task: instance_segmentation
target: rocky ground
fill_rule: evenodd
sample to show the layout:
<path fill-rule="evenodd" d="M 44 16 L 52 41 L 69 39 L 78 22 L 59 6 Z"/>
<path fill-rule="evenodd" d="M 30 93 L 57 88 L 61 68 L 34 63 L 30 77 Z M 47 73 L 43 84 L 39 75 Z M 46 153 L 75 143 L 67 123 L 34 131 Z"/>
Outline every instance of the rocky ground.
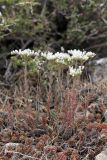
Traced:
<path fill-rule="evenodd" d="M 96 85 L 88 83 L 83 85 L 81 89 L 77 89 L 75 88 L 65 91 L 65 96 L 62 107 L 60 107 L 56 104 L 53 108 L 50 108 L 50 95 L 48 98 L 47 103 L 43 104 L 35 109 L 33 106 L 32 100 L 28 101 L 25 100 L 21 92 L 17 96 L 11 92 L 11 88 L 2 85 L 0 93 L 0 103 L 1 107 L 0 114 L 0 159 L 3 160 L 23 160 L 27 159 L 42 160 L 95 160 L 93 159 L 99 160 L 103 157 L 103 160 L 107 159 L 106 153 L 107 131 L 107 96 L 106 94 L 107 86 L 103 85 Z M 104 87 L 105 91 L 103 93 L 102 87 Z"/>

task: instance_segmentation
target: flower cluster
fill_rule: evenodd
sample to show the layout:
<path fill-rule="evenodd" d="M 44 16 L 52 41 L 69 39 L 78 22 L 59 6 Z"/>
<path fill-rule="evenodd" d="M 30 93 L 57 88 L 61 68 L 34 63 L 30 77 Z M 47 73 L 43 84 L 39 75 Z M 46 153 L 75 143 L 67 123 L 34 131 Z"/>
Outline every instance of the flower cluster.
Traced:
<path fill-rule="evenodd" d="M 74 49 L 75 50 L 68 50 L 67 53 L 61 52 L 57 52 L 53 54 L 53 52 L 48 52 L 50 51 L 45 52 L 41 52 L 40 50 L 36 52 L 33 50 L 27 49 L 23 50 L 19 49 L 20 50 L 14 50 L 10 53 L 13 54 L 22 55 L 33 56 L 31 55 L 37 56 L 41 55 L 41 56 L 46 58 L 48 60 L 58 60 L 56 61 L 60 60 L 58 61 L 63 60 L 61 61 L 66 60 L 70 61 L 75 60 L 85 60 L 85 61 L 89 59 L 90 58 L 94 57 L 95 55 L 95 53 L 91 52 L 82 51 Z"/>
<path fill-rule="evenodd" d="M 67 65 L 68 62 L 71 62 L 71 58 L 72 59 L 70 55 L 68 53 L 58 52 L 54 53 L 54 54 L 51 52 L 42 52 L 42 54 L 41 55 L 49 61 L 54 61 L 59 64 L 62 64 Z"/>
<path fill-rule="evenodd" d="M 40 51 L 36 52 L 33 50 L 27 49 L 23 50 L 19 49 L 20 50 L 13 50 L 11 53 L 12 55 L 16 54 L 17 55 L 24 56 L 22 55 L 31 56 L 38 56 L 39 54 L 39 52 Z"/>
<path fill-rule="evenodd" d="M 72 62 L 80 60 L 78 61 L 84 61 L 82 62 L 89 60 L 87 59 L 91 58 L 95 56 L 95 53 L 91 52 L 82 51 L 74 49 L 75 50 L 68 50 L 67 53 L 61 52 L 57 52 L 54 54 L 51 52 L 44 52 L 43 54 L 43 51 L 41 55 L 47 59 L 48 60 L 54 60 L 59 63 L 66 64 L 68 62 Z"/>
<path fill-rule="evenodd" d="M 42 58 L 48 61 L 52 65 L 57 66 L 58 63 L 58 68 L 60 68 L 60 64 L 62 68 L 62 65 L 65 66 L 69 67 L 69 74 L 73 76 L 81 75 L 84 68 L 84 66 L 80 66 L 79 66 L 80 64 L 78 64 L 78 61 L 81 62 L 84 62 L 91 58 L 95 56 L 95 53 L 91 52 L 82 51 L 74 49 L 75 50 L 68 50 L 66 53 L 64 50 L 60 52 L 52 53 L 54 52 L 48 52 L 50 51 L 44 52 L 40 51 L 40 50 L 36 52 L 33 50 L 27 49 L 23 50 L 19 49 L 20 50 L 15 50 L 10 53 L 13 54 L 20 55 L 21 57 L 26 55 L 28 57 L 33 57 L 31 56 L 37 57 L 32 59 L 33 62 L 38 59 L 39 61 L 39 62 L 43 60 L 39 58 Z M 78 68 L 76 67 L 77 68 L 71 67 L 74 65 L 76 64 L 77 67 L 78 65 L 79 67 Z M 84 63 L 80 63 L 82 64 Z M 52 63 L 53 62 L 55 63 Z"/>
<path fill-rule="evenodd" d="M 78 68 L 70 67 L 69 68 L 69 74 L 73 76 L 74 78 L 74 76 L 78 76 L 81 75 L 84 68 L 84 66 L 79 66 Z"/>
<path fill-rule="evenodd" d="M 79 50 L 73 49 L 75 50 L 68 50 L 68 53 L 73 56 L 71 57 L 75 60 L 81 60 L 86 61 L 90 58 L 94 57 L 95 55 L 96 54 L 92 52 L 88 52 L 84 51 L 83 52 Z"/>
<path fill-rule="evenodd" d="M 75 50 L 68 50 L 67 53 L 61 52 L 56 52 L 54 55 L 52 52 L 48 52 L 42 53 L 42 56 L 46 58 L 46 59 L 50 61 L 53 60 L 57 63 L 60 64 L 67 65 L 69 68 L 69 74 L 73 76 L 73 77 L 76 76 L 81 75 L 84 68 L 84 66 L 79 66 L 78 68 L 76 67 L 77 68 L 72 67 L 73 63 L 75 65 L 75 63 L 78 63 L 78 61 L 83 62 L 84 62 L 95 56 L 95 53 L 91 52 L 82 51 L 74 49 Z M 77 65 L 79 64 L 76 64 L 76 66 Z"/>

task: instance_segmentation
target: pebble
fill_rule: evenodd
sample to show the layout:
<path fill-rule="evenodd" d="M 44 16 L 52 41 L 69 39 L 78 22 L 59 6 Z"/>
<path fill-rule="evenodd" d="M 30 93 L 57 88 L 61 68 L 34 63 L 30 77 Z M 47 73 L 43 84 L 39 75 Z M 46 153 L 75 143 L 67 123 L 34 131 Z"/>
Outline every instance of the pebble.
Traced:
<path fill-rule="evenodd" d="M 107 151 L 103 151 L 95 157 L 95 160 L 107 160 Z"/>

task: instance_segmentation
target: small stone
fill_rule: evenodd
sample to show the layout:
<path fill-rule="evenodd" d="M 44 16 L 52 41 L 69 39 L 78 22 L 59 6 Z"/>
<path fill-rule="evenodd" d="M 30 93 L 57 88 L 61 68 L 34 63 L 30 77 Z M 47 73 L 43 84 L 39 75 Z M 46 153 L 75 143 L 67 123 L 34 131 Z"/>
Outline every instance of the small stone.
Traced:
<path fill-rule="evenodd" d="M 107 58 L 102 58 L 100 59 L 91 61 L 89 65 L 90 70 L 91 74 L 90 75 L 92 82 L 96 83 L 99 82 L 104 79 L 107 78 L 107 68 L 106 70 L 107 66 Z"/>
<path fill-rule="evenodd" d="M 105 151 L 103 151 L 95 157 L 95 160 L 107 160 L 107 152 Z"/>
<path fill-rule="evenodd" d="M 5 147 L 4 153 L 7 154 L 9 152 L 13 152 L 17 150 L 17 147 L 20 145 L 17 143 L 10 143 L 12 142 L 5 144 L 4 149 Z"/>

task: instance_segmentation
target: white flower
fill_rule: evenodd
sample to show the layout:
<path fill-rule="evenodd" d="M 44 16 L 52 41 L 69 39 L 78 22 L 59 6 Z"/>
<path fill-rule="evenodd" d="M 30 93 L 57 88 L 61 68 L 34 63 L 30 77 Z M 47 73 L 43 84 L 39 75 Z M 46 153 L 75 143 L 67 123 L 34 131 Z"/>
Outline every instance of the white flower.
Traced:
<path fill-rule="evenodd" d="M 43 52 L 40 54 L 48 60 L 54 60 L 58 63 L 60 63 L 64 64 L 65 62 L 65 60 L 70 61 L 71 59 L 70 55 L 66 53 L 61 52 L 57 52 L 54 54 L 51 52 Z"/>
<path fill-rule="evenodd" d="M 61 52 L 58 52 L 54 53 L 49 51 L 43 52 L 42 53 L 39 49 L 36 53 L 34 50 L 27 49 L 23 50 L 19 49 L 20 50 L 14 50 L 10 53 L 13 54 L 14 54 L 22 56 L 24 55 L 29 56 L 39 56 L 43 57 L 49 61 L 53 61 L 57 63 L 68 65 L 68 66 L 74 62 L 79 60 L 83 61 L 83 62 L 88 60 L 90 58 L 95 56 L 95 53 L 83 51 L 77 50 L 76 49 L 72 50 L 68 50 L 66 54 L 64 51 L 64 49 L 63 47 Z"/>
<path fill-rule="evenodd" d="M 87 57 L 91 58 L 95 56 L 95 53 L 91 52 L 87 52 L 86 55 Z"/>
<path fill-rule="evenodd" d="M 84 68 L 84 66 L 79 66 L 78 68 L 70 67 L 69 68 L 69 74 L 73 76 L 73 77 L 76 76 L 81 75 Z"/>
<path fill-rule="evenodd" d="M 66 65 L 68 61 L 69 63 L 71 60 L 71 56 L 69 54 L 61 52 L 56 52 L 55 54 L 56 62 L 62 64 Z"/>
<path fill-rule="evenodd" d="M 47 60 L 54 60 L 55 59 L 55 55 L 51 52 L 47 51 L 49 52 L 41 52 L 41 56 L 45 57 Z"/>
<path fill-rule="evenodd" d="M 83 51 L 78 50 L 74 49 L 75 50 L 68 50 L 68 53 L 72 55 L 72 59 L 77 60 L 83 60 L 84 61 L 85 60 L 86 61 L 90 58 L 95 56 L 95 53 Z"/>
<path fill-rule="evenodd" d="M 70 60 L 70 55 L 62 52 L 56 52 L 55 55 L 56 59 L 63 59 Z"/>
<path fill-rule="evenodd" d="M 86 53 L 84 50 L 83 52 L 79 50 L 73 49 L 75 50 L 68 50 L 68 54 L 69 52 L 72 56 L 72 59 L 77 60 L 88 60 L 88 56 L 87 58 Z"/>
<path fill-rule="evenodd" d="M 68 53 L 71 54 L 73 59 L 82 59 L 84 55 L 84 53 L 82 51 L 74 49 L 75 50 L 68 50 Z"/>
<path fill-rule="evenodd" d="M 24 55 L 31 56 L 38 56 L 39 54 L 39 52 L 34 52 L 34 50 L 27 49 L 23 50 L 19 49 L 20 50 L 14 50 L 10 53 L 13 54 L 20 55 L 20 56 Z"/>

